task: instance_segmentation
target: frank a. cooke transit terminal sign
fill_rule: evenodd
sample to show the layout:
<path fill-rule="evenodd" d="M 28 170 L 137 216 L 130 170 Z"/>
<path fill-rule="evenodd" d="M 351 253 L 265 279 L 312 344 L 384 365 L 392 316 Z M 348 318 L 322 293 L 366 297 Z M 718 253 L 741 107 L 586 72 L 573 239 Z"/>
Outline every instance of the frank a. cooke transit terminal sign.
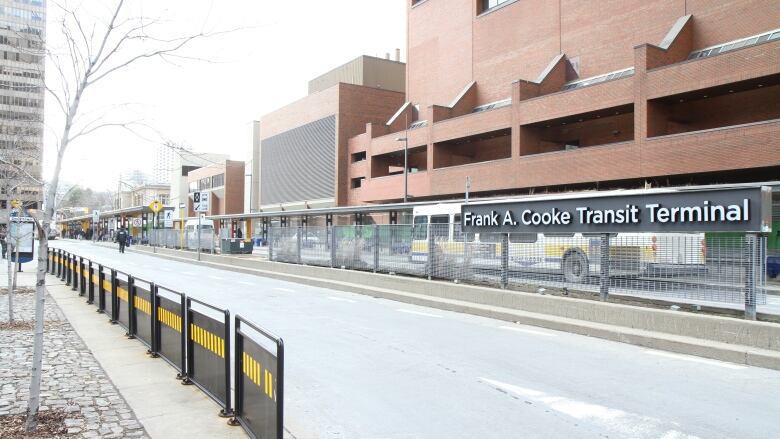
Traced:
<path fill-rule="evenodd" d="M 615 194 L 571 197 L 561 196 L 540 197 L 501 202 L 463 204 L 462 209 L 462 223 L 464 232 L 544 233 L 695 232 L 746 232 L 767 233 L 771 231 L 771 189 L 767 187 L 745 187 L 741 188 L 667 191 L 658 190 L 642 191 L 628 191 L 624 194 Z"/>

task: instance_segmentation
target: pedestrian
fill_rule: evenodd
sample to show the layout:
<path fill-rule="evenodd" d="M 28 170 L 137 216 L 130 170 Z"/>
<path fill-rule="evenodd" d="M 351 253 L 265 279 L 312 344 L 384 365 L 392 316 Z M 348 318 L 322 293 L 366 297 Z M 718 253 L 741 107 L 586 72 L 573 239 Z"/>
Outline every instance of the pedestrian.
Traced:
<path fill-rule="evenodd" d="M 240 239 L 243 238 L 243 233 L 241 229 L 242 228 L 237 228 L 235 233 L 235 237 Z"/>
<path fill-rule="evenodd" d="M 119 245 L 119 250 L 120 254 L 125 252 L 125 247 L 127 243 L 127 233 L 124 228 L 120 228 L 116 235 L 116 238 Z"/>
<path fill-rule="evenodd" d="M 7 247 L 6 234 L 7 236 L 5 228 L 2 229 L 0 229 L 0 243 L 2 246 L 2 258 L 6 260 Z"/>

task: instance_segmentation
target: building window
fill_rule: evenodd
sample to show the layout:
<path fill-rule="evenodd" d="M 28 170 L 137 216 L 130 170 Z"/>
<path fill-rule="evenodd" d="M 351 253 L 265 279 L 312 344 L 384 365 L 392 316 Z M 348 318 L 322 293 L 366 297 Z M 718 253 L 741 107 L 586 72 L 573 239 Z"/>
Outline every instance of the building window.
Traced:
<path fill-rule="evenodd" d="M 211 187 L 214 188 L 220 187 L 224 186 L 225 179 L 225 175 L 224 173 L 222 174 L 216 175 L 212 177 L 212 183 Z"/>
<path fill-rule="evenodd" d="M 351 156 L 352 160 L 353 163 L 362 161 L 366 160 L 366 151 L 362 151 L 362 152 L 353 153 Z"/>
<path fill-rule="evenodd" d="M 364 177 L 357 177 L 359 178 L 355 178 L 351 179 L 351 189 L 356 189 L 361 187 L 364 179 L 366 178 Z"/>
<path fill-rule="evenodd" d="M 479 13 L 483 13 L 488 11 L 512 0 L 479 0 L 481 4 L 480 3 L 480 8 Z"/>

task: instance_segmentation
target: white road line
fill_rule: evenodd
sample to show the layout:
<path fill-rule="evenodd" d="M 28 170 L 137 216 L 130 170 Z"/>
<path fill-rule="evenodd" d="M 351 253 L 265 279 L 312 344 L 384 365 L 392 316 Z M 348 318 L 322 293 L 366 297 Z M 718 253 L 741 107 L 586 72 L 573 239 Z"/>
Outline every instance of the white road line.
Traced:
<path fill-rule="evenodd" d="M 181 273 L 184 275 L 189 276 L 194 276 L 197 274 L 195 273 L 190 271 L 186 271 Z"/>
<path fill-rule="evenodd" d="M 210 275 L 208 276 L 210 279 L 217 280 L 224 280 L 226 279 L 218 276 Z"/>
<path fill-rule="evenodd" d="M 434 314 L 432 314 L 421 312 L 410 310 L 401 309 L 397 309 L 396 311 L 401 312 L 418 315 L 429 317 L 438 318 L 442 318 L 442 316 Z"/>
<path fill-rule="evenodd" d="M 555 334 L 539 331 L 523 328 L 511 326 L 501 326 L 498 328 L 508 330 L 530 334 L 535 335 L 550 337 L 557 337 L 557 335 Z"/>
<path fill-rule="evenodd" d="M 354 300 L 347 299 L 343 298 L 335 297 L 328 296 L 330 297 L 326 297 L 331 300 L 344 302 L 351 303 L 356 303 L 356 301 Z"/>
<path fill-rule="evenodd" d="M 237 281 L 237 283 L 244 285 L 250 286 L 254 286 L 254 283 L 245 281 Z"/>
<path fill-rule="evenodd" d="M 275 287 L 274 290 L 285 292 L 294 293 L 295 291 L 295 290 L 284 288 L 279 287 Z"/>
<path fill-rule="evenodd" d="M 516 395 L 528 400 L 545 405 L 553 410 L 581 421 L 589 422 L 607 430 L 615 432 L 620 436 L 633 437 L 654 437 L 684 439 L 692 439 L 697 437 L 686 434 L 675 429 L 677 424 L 648 416 L 577 400 L 562 396 L 550 395 L 542 391 L 518 386 L 478 376 L 478 380 L 503 392 Z"/>
<path fill-rule="evenodd" d="M 702 358 L 692 356 L 682 355 L 665 352 L 649 350 L 645 350 L 644 353 L 651 355 L 668 358 L 693 362 L 731 369 L 738 370 L 745 369 L 748 367 L 730 363 Z"/>

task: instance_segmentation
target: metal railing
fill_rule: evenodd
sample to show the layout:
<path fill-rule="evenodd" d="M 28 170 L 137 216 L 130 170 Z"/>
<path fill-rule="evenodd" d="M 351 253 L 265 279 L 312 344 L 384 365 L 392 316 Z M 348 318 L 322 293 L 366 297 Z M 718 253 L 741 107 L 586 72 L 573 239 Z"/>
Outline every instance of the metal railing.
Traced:
<path fill-rule="evenodd" d="M 290 228 L 276 227 L 269 230 L 269 260 L 273 261 L 415 276 L 508 288 L 528 289 L 551 288 L 590 292 L 606 298 L 609 293 L 641 297 L 744 304 L 748 315 L 755 315 L 755 305 L 766 303 L 765 280 L 766 239 L 756 235 L 728 235 L 688 233 L 561 235 L 484 233 L 478 235 L 462 233 L 459 224 L 419 224 L 415 225 L 368 225 Z"/>

